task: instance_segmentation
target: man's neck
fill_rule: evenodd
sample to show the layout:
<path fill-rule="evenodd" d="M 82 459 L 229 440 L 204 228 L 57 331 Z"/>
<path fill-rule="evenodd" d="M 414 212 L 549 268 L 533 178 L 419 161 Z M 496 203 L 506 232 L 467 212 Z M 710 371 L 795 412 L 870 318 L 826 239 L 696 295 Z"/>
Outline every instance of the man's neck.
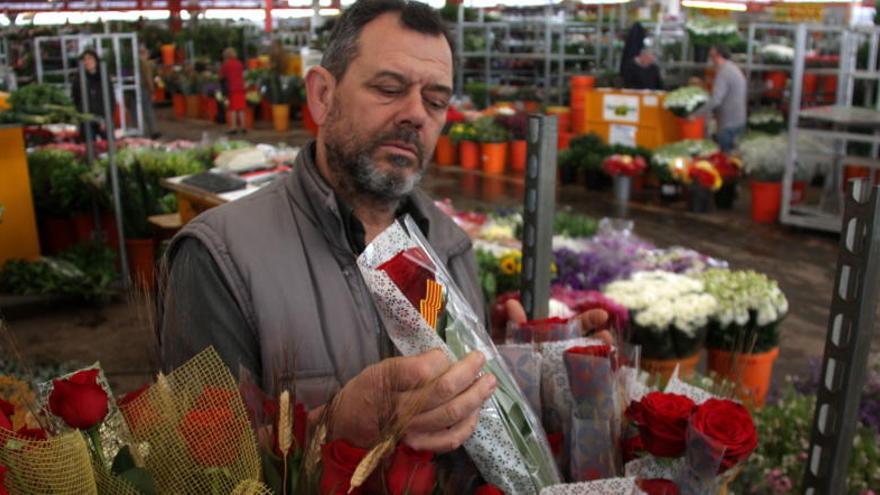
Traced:
<path fill-rule="evenodd" d="M 319 172 L 326 182 L 334 191 L 338 197 L 342 197 L 351 209 L 353 214 L 363 224 L 365 235 L 365 244 L 370 244 L 374 238 L 389 227 L 395 221 L 395 214 L 399 205 L 397 201 L 387 202 L 381 201 L 358 194 L 350 184 L 337 174 L 333 172 L 328 162 L 325 147 L 319 142 L 316 147 L 316 164 Z"/>

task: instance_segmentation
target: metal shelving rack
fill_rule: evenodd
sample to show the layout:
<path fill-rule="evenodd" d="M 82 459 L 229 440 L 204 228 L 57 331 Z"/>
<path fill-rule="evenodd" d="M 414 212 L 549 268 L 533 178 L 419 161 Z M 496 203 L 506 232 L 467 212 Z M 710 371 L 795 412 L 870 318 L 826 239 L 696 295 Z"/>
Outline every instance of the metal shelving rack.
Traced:
<path fill-rule="evenodd" d="M 461 97 L 468 78 L 475 76 L 482 82 L 493 84 L 528 83 L 548 89 L 566 87 L 569 76 L 586 71 L 569 71 L 569 64 L 580 62 L 595 67 L 600 67 L 604 64 L 614 67 L 619 64 L 619 51 L 613 43 L 593 43 L 585 45 L 592 51 L 584 54 L 566 54 L 567 41 L 578 33 L 615 39 L 626 21 L 626 5 L 598 6 L 598 19 L 594 22 L 559 22 L 554 20 L 555 6 L 545 6 L 545 16 L 540 20 L 511 20 L 485 21 L 485 12 L 480 9 L 478 21 L 465 21 L 463 5 L 459 7 L 454 37 L 456 45 L 456 94 Z M 514 70 L 495 68 L 497 62 L 507 60 L 531 60 L 537 62 L 533 68 Z M 465 51 L 465 34 L 482 31 L 483 49 L 475 51 Z M 468 60 L 482 60 L 481 68 L 468 68 Z M 528 35 L 521 43 L 516 35 L 524 32 Z M 604 20 L 605 9 L 611 9 L 608 23 Z M 557 102 L 562 104 L 562 90 L 557 93 Z M 522 51 L 514 51 L 524 47 L 531 49 Z"/>
<path fill-rule="evenodd" d="M 877 178 L 880 162 L 877 151 L 880 146 L 880 96 L 875 95 L 872 103 L 870 98 L 880 79 L 877 63 L 878 47 L 880 43 L 880 28 L 845 28 L 799 24 L 795 30 L 795 60 L 792 78 L 792 91 L 789 115 L 789 139 L 780 218 L 785 224 L 836 232 L 840 231 L 844 198 L 842 185 L 844 165 L 859 165 L 871 169 L 871 176 Z M 836 72 L 838 79 L 836 101 L 834 105 L 805 109 L 801 107 L 803 74 L 813 72 L 827 73 L 829 69 L 806 68 L 804 58 L 807 48 L 808 36 L 811 32 L 839 36 L 841 43 L 840 60 Z M 825 176 L 823 192 L 818 204 L 789 205 L 798 159 L 830 159 L 830 167 Z M 799 156 L 798 135 L 819 139 L 829 139 L 833 142 L 831 154 Z M 870 87 L 863 102 L 864 107 L 852 107 L 856 81 L 866 81 Z M 845 153 L 849 142 L 870 144 L 872 149 L 869 157 L 850 156 Z M 869 54 L 866 67 L 859 67 L 858 56 L 859 45 L 868 42 Z"/>
<path fill-rule="evenodd" d="M 77 76 L 78 56 L 87 48 L 93 48 L 102 59 L 112 55 L 114 72 L 111 76 L 114 94 L 120 113 L 120 128 L 125 135 L 143 135 L 143 110 L 141 102 L 143 97 L 141 90 L 137 33 L 122 33 L 100 34 L 96 33 L 39 37 L 34 38 L 34 56 L 37 81 L 43 83 L 47 76 L 60 76 L 62 81 L 57 83 L 63 87 L 66 92 L 70 94 L 73 80 Z M 48 68 L 44 65 L 49 59 L 42 57 L 46 45 L 57 45 L 60 50 L 60 59 L 54 59 L 61 64 L 61 68 Z M 135 126 L 129 126 L 127 120 L 129 109 L 126 103 L 130 96 L 134 108 Z M 124 51 L 130 52 L 128 57 L 123 56 Z"/>

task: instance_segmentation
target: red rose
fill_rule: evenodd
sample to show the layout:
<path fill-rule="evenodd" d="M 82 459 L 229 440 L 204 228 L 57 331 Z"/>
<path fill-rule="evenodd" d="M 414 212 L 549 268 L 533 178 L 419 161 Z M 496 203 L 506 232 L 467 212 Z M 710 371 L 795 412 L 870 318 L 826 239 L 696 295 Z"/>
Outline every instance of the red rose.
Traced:
<path fill-rule="evenodd" d="M 7 469 L 5 466 L 0 466 L 0 495 L 10 495 L 5 485 L 5 480 Z"/>
<path fill-rule="evenodd" d="M 436 479 L 436 468 L 433 462 L 434 453 L 427 451 L 417 451 L 400 442 L 393 455 L 391 462 L 386 472 L 387 491 L 389 495 L 429 495 L 433 493 Z"/>
<path fill-rule="evenodd" d="M 15 406 L 9 402 L 8 402 L 0 398 L 0 428 L 8 430 L 13 430 L 12 417 L 15 412 Z"/>
<path fill-rule="evenodd" d="M 325 495 L 344 495 L 349 493 L 351 477 L 360 462 L 369 451 L 354 446 L 341 439 L 337 439 L 325 444 L 322 448 L 322 470 L 320 484 L 320 494 Z M 359 487 L 350 493 L 359 495 L 363 494 Z"/>
<path fill-rule="evenodd" d="M 758 438 L 752 417 L 746 408 L 740 404 L 729 400 L 709 399 L 697 408 L 693 415 L 691 422 L 693 429 L 711 440 L 713 445 L 724 449 L 723 455 L 719 469 L 720 474 L 748 457 L 757 446 Z"/>
<path fill-rule="evenodd" d="M 132 432 L 135 433 L 145 430 L 156 423 L 156 420 L 160 417 L 160 413 L 148 402 L 137 400 L 149 389 L 150 385 L 149 383 L 127 394 L 117 403 L 119 408 Z"/>
<path fill-rule="evenodd" d="M 46 431 L 40 428 L 33 428 L 22 427 L 16 432 L 16 436 L 22 439 L 34 441 L 45 440 L 49 437 Z"/>
<path fill-rule="evenodd" d="M 529 321 L 517 324 L 510 323 L 507 334 L 509 341 L 518 342 L 552 342 L 564 340 L 579 336 L 581 329 L 572 326 L 572 320 L 567 318 L 554 317 L 544 319 Z"/>
<path fill-rule="evenodd" d="M 294 422 L 293 429 L 294 439 L 299 449 L 304 449 L 306 445 L 308 422 L 308 413 L 305 407 L 302 403 L 296 403 L 294 409 Z"/>
<path fill-rule="evenodd" d="M 213 408 L 211 409 L 196 409 L 187 413 L 181 421 L 178 428 L 185 441 L 190 454 L 202 467 L 222 467 L 231 465 L 238 458 L 240 447 L 238 439 L 241 427 L 230 408 Z"/>
<path fill-rule="evenodd" d="M 108 412 L 108 396 L 106 392 L 96 381 L 100 370 L 92 369 L 75 373 L 69 379 L 53 380 L 53 388 L 49 398 L 49 408 L 53 415 L 60 417 L 70 427 L 82 430 L 91 429 L 103 421 Z"/>
<path fill-rule="evenodd" d="M 621 440 L 621 450 L 623 462 L 625 464 L 631 460 L 635 459 L 639 456 L 637 454 L 645 450 L 644 444 L 640 435 L 639 435 Z"/>
<path fill-rule="evenodd" d="M 648 479 L 638 480 L 637 484 L 641 490 L 649 495 L 679 495 L 680 491 L 677 485 L 673 481 L 657 478 L 655 479 Z"/>
<path fill-rule="evenodd" d="M 200 395 L 197 399 L 195 405 L 195 409 L 230 408 L 232 407 L 233 402 L 241 397 L 239 391 L 222 388 L 212 387 L 205 387 Z"/>
<path fill-rule="evenodd" d="M 631 404 L 627 411 L 627 416 L 637 424 L 646 450 L 651 454 L 658 457 L 680 457 L 684 452 L 686 446 L 685 442 L 689 419 L 696 406 L 692 400 L 682 395 L 651 392 L 644 397 L 638 402 Z"/>
<path fill-rule="evenodd" d="M 279 412 L 279 405 L 277 400 L 269 398 L 263 399 L 263 412 L 264 416 L 273 422 L 277 419 Z"/>
<path fill-rule="evenodd" d="M 411 248 L 400 252 L 386 262 L 379 266 L 379 270 L 383 270 L 417 310 L 420 310 L 420 302 L 427 297 L 427 280 L 435 280 L 433 265 L 425 252 L 419 248 Z"/>
<path fill-rule="evenodd" d="M 504 495 L 504 492 L 497 487 L 491 484 L 485 484 L 476 489 L 473 495 Z"/>
<path fill-rule="evenodd" d="M 611 347 L 607 345 L 593 345 L 591 346 L 574 346 L 564 351 L 567 353 L 588 356 L 607 358 L 611 356 Z"/>

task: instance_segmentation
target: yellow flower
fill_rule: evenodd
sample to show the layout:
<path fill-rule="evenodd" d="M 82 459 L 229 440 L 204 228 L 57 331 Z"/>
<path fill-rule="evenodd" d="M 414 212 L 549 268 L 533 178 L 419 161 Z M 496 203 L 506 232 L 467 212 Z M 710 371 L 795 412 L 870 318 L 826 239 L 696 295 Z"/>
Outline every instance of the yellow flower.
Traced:
<path fill-rule="evenodd" d="M 517 252 L 512 252 L 502 257 L 499 264 L 501 271 L 504 275 L 514 275 L 520 273 L 522 269 L 521 260 L 521 255 Z"/>
<path fill-rule="evenodd" d="M 29 411 L 34 408 L 36 402 L 36 398 L 31 388 L 27 383 L 8 375 L 0 375 L 0 397 L 10 403 L 15 407 L 15 412 L 12 417 L 13 428 L 17 430 L 25 426 L 34 426 L 27 424 L 27 416 Z"/>

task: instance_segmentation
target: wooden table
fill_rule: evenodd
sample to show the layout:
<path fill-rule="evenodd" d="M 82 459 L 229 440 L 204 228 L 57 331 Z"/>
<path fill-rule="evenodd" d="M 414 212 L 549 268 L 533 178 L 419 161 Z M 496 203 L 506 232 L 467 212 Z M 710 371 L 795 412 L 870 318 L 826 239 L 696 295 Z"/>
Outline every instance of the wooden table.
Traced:
<path fill-rule="evenodd" d="M 188 176 L 182 176 L 160 180 L 160 185 L 172 191 L 176 194 L 181 225 L 185 225 L 199 214 L 218 205 L 238 199 L 258 191 L 259 187 L 249 185 L 244 189 L 220 194 L 212 193 L 206 190 L 181 182 Z"/>

